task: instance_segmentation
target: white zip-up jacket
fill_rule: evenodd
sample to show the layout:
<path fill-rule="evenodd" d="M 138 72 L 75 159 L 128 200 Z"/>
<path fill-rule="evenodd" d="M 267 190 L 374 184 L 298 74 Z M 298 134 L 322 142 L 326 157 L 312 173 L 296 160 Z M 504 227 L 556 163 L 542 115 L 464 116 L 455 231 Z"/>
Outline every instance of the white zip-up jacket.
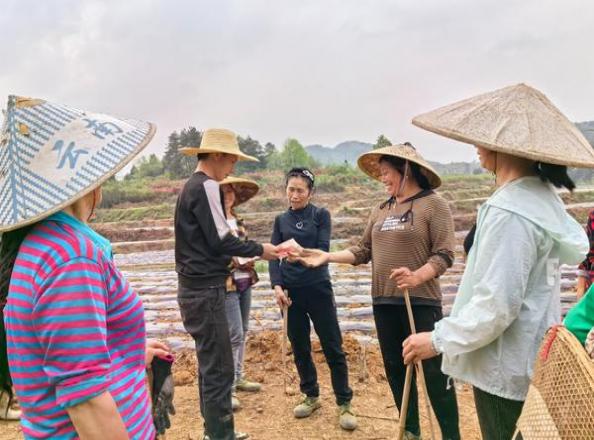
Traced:
<path fill-rule="evenodd" d="M 560 322 L 560 264 L 577 264 L 583 260 L 589 249 L 589 241 L 583 228 L 566 211 L 562 201 L 552 186 L 535 177 L 525 177 L 506 184 L 497 190 L 479 209 L 474 243 L 468 256 L 467 263 L 451 314 L 436 324 L 432 337 L 435 347 L 444 354 L 442 368 L 444 373 L 494 395 L 518 401 L 524 400 L 527 393 L 538 349 L 545 332 L 551 326 Z"/>

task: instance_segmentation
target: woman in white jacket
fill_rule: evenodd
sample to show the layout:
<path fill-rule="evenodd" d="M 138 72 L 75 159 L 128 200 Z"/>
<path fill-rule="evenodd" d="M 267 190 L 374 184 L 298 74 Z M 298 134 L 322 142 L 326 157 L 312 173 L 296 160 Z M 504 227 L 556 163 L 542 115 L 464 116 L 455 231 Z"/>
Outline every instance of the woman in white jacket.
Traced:
<path fill-rule="evenodd" d="M 538 348 L 546 330 L 551 326 L 560 322 L 560 266 L 564 264 L 578 264 L 589 250 L 589 243 L 583 228 L 568 214 L 554 187 L 572 189 L 576 187 L 567 174 L 567 166 L 594 166 L 594 152 L 579 131 L 537 90 L 521 84 L 456 103 L 415 118 L 412 123 L 423 128 L 476 146 L 482 166 L 496 175 L 497 191 L 479 208 L 475 238 L 451 315 L 437 323 L 434 331 L 411 336 L 404 343 L 403 353 L 406 364 L 443 353 L 442 371 L 454 378 L 472 384 L 483 439 L 511 439 L 527 393 Z"/>

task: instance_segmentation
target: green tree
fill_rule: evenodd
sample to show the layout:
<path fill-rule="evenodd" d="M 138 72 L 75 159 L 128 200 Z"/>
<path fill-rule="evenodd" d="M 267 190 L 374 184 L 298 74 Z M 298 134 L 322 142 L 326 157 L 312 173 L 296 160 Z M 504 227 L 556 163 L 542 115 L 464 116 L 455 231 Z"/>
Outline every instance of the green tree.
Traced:
<path fill-rule="evenodd" d="M 247 172 L 252 172 L 266 167 L 266 152 L 258 140 L 252 139 L 249 135 L 246 139 L 239 136 L 238 141 L 239 147 L 242 152 L 246 154 L 257 158 L 259 162 L 242 161 L 237 163 L 235 167 L 235 174 L 241 174 Z"/>
<path fill-rule="evenodd" d="M 380 134 L 376 141 L 377 142 L 373 145 L 373 149 L 376 149 L 386 147 L 392 145 L 391 141 L 385 136 L 382 134 Z"/>
<path fill-rule="evenodd" d="M 179 151 L 180 143 L 179 134 L 175 131 L 170 134 L 168 140 L 168 144 L 162 161 L 164 168 L 165 172 L 171 175 L 176 175 L 179 171 L 180 155 Z"/>
<path fill-rule="evenodd" d="M 267 142 L 264 148 L 266 157 L 267 156 L 269 156 L 277 151 L 277 150 L 274 144 L 270 142 Z"/>
<path fill-rule="evenodd" d="M 278 152 L 277 151 L 276 146 L 272 143 L 271 142 L 267 142 L 264 147 L 265 158 L 264 163 L 265 161 L 265 168 L 269 168 L 270 164 L 270 160 L 273 155 Z"/>
<path fill-rule="evenodd" d="M 137 165 L 133 165 L 130 170 L 129 173 L 124 176 L 124 180 L 130 180 L 136 177 L 138 173 L 138 168 L 135 166 Z"/>
<path fill-rule="evenodd" d="M 314 168 L 318 166 L 317 162 L 309 154 L 301 144 L 295 138 L 290 138 L 285 142 L 283 150 L 280 152 L 272 152 L 268 158 L 268 167 L 274 169 L 288 170 L 294 167 L 303 167 Z"/>
<path fill-rule="evenodd" d="M 186 129 L 182 129 L 180 133 L 175 132 L 171 133 L 168 140 L 168 145 L 163 160 L 163 165 L 165 172 L 169 174 L 171 178 L 186 178 L 190 176 L 195 169 L 196 165 L 196 157 L 186 156 L 178 151 L 184 147 L 196 147 L 200 145 L 201 139 L 201 133 L 194 127 L 190 127 Z"/>
<path fill-rule="evenodd" d="M 148 158 L 146 156 L 142 157 L 135 167 L 133 167 L 134 173 L 130 172 L 132 173 L 134 178 L 142 178 L 147 177 L 152 178 L 157 177 L 163 175 L 164 171 L 163 165 L 161 161 L 155 154 L 151 154 Z"/>

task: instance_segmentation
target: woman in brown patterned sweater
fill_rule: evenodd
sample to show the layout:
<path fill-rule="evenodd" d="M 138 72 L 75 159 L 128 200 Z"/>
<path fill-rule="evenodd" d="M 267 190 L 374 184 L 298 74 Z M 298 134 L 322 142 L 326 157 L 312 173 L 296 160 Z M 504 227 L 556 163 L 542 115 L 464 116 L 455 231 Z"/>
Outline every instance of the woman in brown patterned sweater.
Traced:
<path fill-rule="evenodd" d="M 383 183 L 390 198 L 373 209 L 359 244 L 346 250 L 334 252 L 308 251 L 308 256 L 299 259 L 304 265 L 315 266 L 331 262 L 357 265 L 372 262 L 372 293 L 374 318 L 386 373 L 397 407 L 401 407 L 406 369 L 402 356 L 402 343 L 411 334 L 403 294 L 405 287 L 409 290 L 417 331 L 432 331 L 435 322 L 442 318 L 441 292 L 438 278 L 453 264 L 455 243 L 453 219 L 447 201 L 432 190 L 442 184 L 439 176 L 409 143 L 374 150 L 364 154 L 358 160 L 359 167 L 371 177 Z M 447 386 L 447 378 L 441 371 L 441 356 L 423 363 L 430 399 L 440 425 L 444 439 L 460 439 L 455 389 Z M 420 439 L 420 431 L 416 388 L 412 386 L 406 422 L 406 439 Z"/>

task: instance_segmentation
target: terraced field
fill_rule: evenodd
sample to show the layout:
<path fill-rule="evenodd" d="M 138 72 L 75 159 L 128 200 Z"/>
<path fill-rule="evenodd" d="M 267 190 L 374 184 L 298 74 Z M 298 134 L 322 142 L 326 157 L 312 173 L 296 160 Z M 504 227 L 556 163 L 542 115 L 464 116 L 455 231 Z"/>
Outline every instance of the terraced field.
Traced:
<path fill-rule="evenodd" d="M 112 222 L 96 224 L 95 228 L 113 241 L 116 261 L 144 301 L 149 335 L 167 339 L 175 346 L 187 347 L 191 345 L 181 323 L 176 301 L 177 279 L 174 271 L 172 211 L 168 218 Z M 493 182 L 490 176 L 470 176 L 461 178 L 445 178 L 439 193 L 449 201 L 454 218 L 459 243 L 454 266 L 441 277 L 444 311 L 447 316 L 451 309 L 464 267 L 461 244 L 466 232 L 474 222 L 477 208 L 493 192 Z M 363 338 L 374 337 L 374 330 L 370 297 L 371 267 L 367 265 L 358 267 L 333 265 L 331 271 L 340 321 L 343 330 Z M 333 220 L 332 249 L 339 249 L 357 240 L 364 228 L 371 207 L 385 198 L 382 188 L 377 185 L 368 187 L 345 187 L 343 192 L 315 194 L 314 203 L 330 208 Z M 241 215 L 245 218 L 251 238 L 261 241 L 268 241 L 275 215 L 286 209 L 282 189 L 267 184 L 256 198 L 241 207 Z M 255 332 L 280 328 L 280 315 L 273 299 L 265 263 L 259 263 L 260 281 L 253 289 L 251 329 Z M 589 210 L 594 207 L 594 188 L 584 187 L 571 193 L 561 192 L 570 213 L 583 222 Z M 574 302 L 575 267 L 562 267 L 562 308 L 565 313 Z M 164 209 L 160 205 L 154 212 L 160 212 Z M 116 208 L 124 211 L 132 207 Z"/>
<path fill-rule="evenodd" d="M 193 346 L 191 339 L 185 334 L 176 302 L 177 278 L 173 268 L 173 250 L 161 250 L 116 255 L 116 260 L 133 287 L 142 297 L 146 311 L 147 329 L 150 337 L 156 337 L 167 340 L 174 348 L 189 348 Z M 356 267 L 341 265 L 330 266 L 341 329 L 365 340 L 369 337 L 374 338 L 374 328 L 370 296 L 371 272 L 370 265 Z M 278 308 L 274 301 L 267 273 L 260 273 L 260 283 L 253 287 L 251 320 L 250 325 L 253 332 L 265 330 L 279 330 L 282 322 Z M 448 315 L 454 300 L 464 268 L 462 257 L 458 254 L 454 266 L 441 277 L 443 297 L 444 313 Z M 575 301 L 573 290 L 575 283 L 575 267 L 562 266 L 562 308 L 565 313 Z"/>
<path fill-rule="evenodd" d="M 291 409 L 298 399 L 296 373 L 289 358 L 289 373 L 283 373 L 280 352 L 280 314 L 273 299 L 265 263 L 258 263 L 261 281 L 254 287 L 250 327 L 252 331 L 247 348 L 246 367 L 248 375 L 264 384 L 264 392 L 253 395 L 240 394 L 244 408 L 235 416 L 238 429 L 248 431 L 254 440 L 297 439 L 301 440 L 326 439 L 390 439 L 395 437 L 398 415 L 393 405 L 375 338 L 370 295 L 371 266 L 332 265 L 331 270 L 340 324 L 345 336 L 344 346 L 348 357 L 350 377 L 355 394 L 354 407 L 359 416 L 360 429 L 353 433 L 342 432 L 336 425 L 336 412 L 332 395 L 329 374 L 318 344 L 314 343 L 314 358 L 318 368 L 324 407 L 308 420 L 298 420 L 291 418 Z M 175 369 L 177 415 L 173 417 L 167 439 L 180 440 L 201 440 L 202 424 L 199 414 L 196 387 L 196 364 L 192 340 L 184 331 L 176 301 L 177 279 L 174 270 L 172 217 L 174 201 L 173 196 L 156 206 L 127 204 L 100 211 L 95 229 L 112 240 L 117 264 L 143 299 L 149 337 L 163 339 L 169 343 L 178 356 Z M 493 180 L 487 176 L 472 176 L 458 179 L 445 179 L 440 192 L 450 203 L 456 226 L 458 243 L 455 264 L 441 278 L 445 315 L 449 313 L 464 269 L 461 242 L 474 221 L 477 207 L 493 192 Z M 329 208 L 333 218 L 333 249 L 340 249 L 355 241 L 363 230 L 371 207 L 386 198 L 378 184 L 364 187 L 345 187 L 343 192 L 316 194 L 315 203 Z M 257 197 L 241 207 L 252 239 L 268 241 L 275 214 L 285 209 L 286 204 L 280 188 L 266 184 Z M 471 390 L 465 386 L 458 390 L 458 401 L 462 439 L 480 439 Z M 583 224 L 589 210 L 594 206 L 594 189 L 582 188 L 572 193 L 561 194 L 570 212 Z M 574 302 L 575 268 L 563 266 L 562 271 L 562 308 L 565 313 Z M 0 422 L 0 440 L 23 439 L 18 424 Z M 428 421 L 425 415 L 421 421 L 425 439 L 429 430 Z M 289 388 L 285 388 L 285 380 L 288 376 Z"/>

